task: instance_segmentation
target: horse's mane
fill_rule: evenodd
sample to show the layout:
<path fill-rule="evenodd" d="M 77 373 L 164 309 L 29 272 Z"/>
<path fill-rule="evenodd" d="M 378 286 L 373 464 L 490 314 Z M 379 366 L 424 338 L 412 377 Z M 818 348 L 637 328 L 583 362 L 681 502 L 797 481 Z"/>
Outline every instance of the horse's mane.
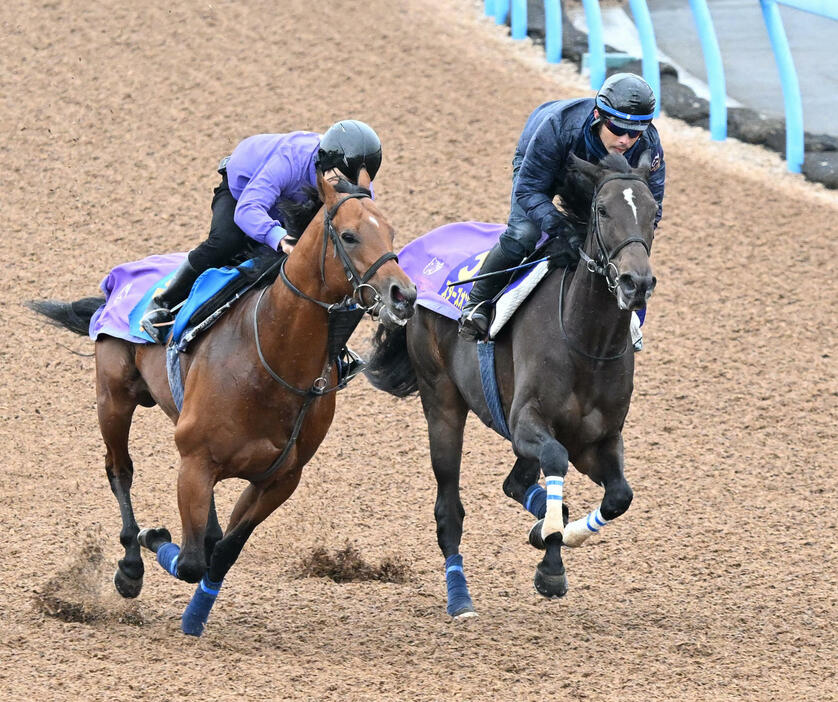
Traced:
<path fill-rule="evenodd" d="M 300 201 L 285 199 L 280 199 L 276 205 L 282 216 L 284 227 L 291 238 L 298 239 L 309 225 L 323 205 L 316 188 L 309 186 L 303 186 L 304 199 Z M 334 188 L 338 192 L 348 194 L 360 194 L 371 198 L 371 190 L 354 184 L 342 178 Z"/>
<path fill-rule="evenodd" d="M 580 237 L 585 237 L 590 216 L 590 209 L 594 188 L 594 184 L 580 173 L 575 167 L 571 164 L 564 182 L 558 192 L 561 207 L 567 216 L 568 222 Z M 609 153 L 598 161 L 598 165 L 610 172 L 631 173 L 631 168 L 625 157 L 618 153 Z"/>

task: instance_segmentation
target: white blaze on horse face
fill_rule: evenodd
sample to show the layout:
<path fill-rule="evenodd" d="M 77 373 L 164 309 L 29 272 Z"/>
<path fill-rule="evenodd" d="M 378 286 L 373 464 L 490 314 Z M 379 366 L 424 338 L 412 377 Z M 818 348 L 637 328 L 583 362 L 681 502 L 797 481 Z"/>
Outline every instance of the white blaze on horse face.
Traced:
<path fill-rule="evenodd" d="M 546 478 L 546 512 L 541 531 L 542 539 L 546 539 L 549 535 L 557 532 L 561 534 L 564 529 L 562 509 L 563 497 L 563 489 L 564 479 L 556 476 L 551 476 Z"/>
<path fill-rule="evenodd" d="M 623 194 L 626 201 L 631 208 L 636 222 L 637 224 L 637 212 L 635 204 L 633 200 L 633 192 L 631 188 L 627 188 L 623 190 Z"/>
<path fill-rule="evenodd" d="M 371 215 L 369 215 L 369 219 L 373 224 L 377 229 L 379 226 L 379 224 L 375 217 Z"/>

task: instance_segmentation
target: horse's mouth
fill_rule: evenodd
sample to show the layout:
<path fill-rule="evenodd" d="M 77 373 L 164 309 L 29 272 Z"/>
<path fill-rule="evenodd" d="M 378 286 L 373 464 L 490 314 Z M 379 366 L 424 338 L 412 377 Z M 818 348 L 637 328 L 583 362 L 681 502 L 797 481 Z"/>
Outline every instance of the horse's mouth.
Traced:
<path fill-rule="evenodd" d="M 380 323 L 390 327 L 400 327 L 406 325 L 409 317 L 404 317 L 398 316 L 387 307 L 383 307 L 379 315 L 379 321 Z"/>
<path fill-rule="evenodd" d="M 416 288 L 411 284 L 408 288 L 394 282 L 383 296 L 381 307 L 377 312 L 380 323 L 391 328 L 404 326 L 415 311 L 414 306 L 416 298 Z"/>
<path fill-rule="evenodd" d="M 618 279 L 615 292 L 618 306 L 621 310 L 635 311 L 644 307 L 654 291 L 656 281 L 654 277 L 649 278 L 648 282 L 644 279 L 640 283 L 631 276 L 627 275 L 623 275 Z"/>

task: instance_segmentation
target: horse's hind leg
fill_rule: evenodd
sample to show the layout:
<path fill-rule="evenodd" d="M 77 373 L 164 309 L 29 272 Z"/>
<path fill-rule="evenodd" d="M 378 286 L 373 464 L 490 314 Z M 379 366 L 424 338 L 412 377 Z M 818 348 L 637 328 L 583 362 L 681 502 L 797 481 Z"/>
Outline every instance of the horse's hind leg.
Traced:
<path fill-rule="evenodd" d="M 133 413 L 138 403 L 134 387 L 138 373 L 128 344 L 110 339 L 96 343 L 96 373 L 97 407 L 100 429 L 106 448 L 105 466 L 111 489 L 118 502 L 122 521 L 120 541 L 125 550 L 125 557 L 119 561 L 113 584 L 121 596 L 128 598 L 137 597 L 142 589 L 144 568 L 137 539 L 138 528 L 133 511 L 130 493 L 133 477 L 133 464 L 128 451 L 128 440 Z"/>
<path fill-rule="evenodd" d="M 431 383 L 420 377 L 419 388 L 429 432 L 431 461 L 437 484 L 437 496 L 434 509 L 438 542 L 444 556 L 447 590 L 447 613 L 455 618 L 473 616 L 474 609 L 463 570 L 462 557 L 459 552 L 465 514 L 459 492 L 459 483 L 463 435 L 468 409 L 456 387 L 449 381 L 436 378 Z"/>

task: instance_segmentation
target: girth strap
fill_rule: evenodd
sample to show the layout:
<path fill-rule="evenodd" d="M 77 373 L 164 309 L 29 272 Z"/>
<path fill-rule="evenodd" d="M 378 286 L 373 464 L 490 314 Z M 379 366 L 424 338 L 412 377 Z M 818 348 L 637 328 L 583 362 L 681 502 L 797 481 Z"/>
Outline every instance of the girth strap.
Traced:
<path fill-rule="evenodd" d="M 494 345 L 494 341 L 479 341 L 477 347 L 481 382 L 487 406 L 492 417 L 493 429 L 507 439 L 511 440 L 511 434 L 505 419 L 496 379 Z"/>

